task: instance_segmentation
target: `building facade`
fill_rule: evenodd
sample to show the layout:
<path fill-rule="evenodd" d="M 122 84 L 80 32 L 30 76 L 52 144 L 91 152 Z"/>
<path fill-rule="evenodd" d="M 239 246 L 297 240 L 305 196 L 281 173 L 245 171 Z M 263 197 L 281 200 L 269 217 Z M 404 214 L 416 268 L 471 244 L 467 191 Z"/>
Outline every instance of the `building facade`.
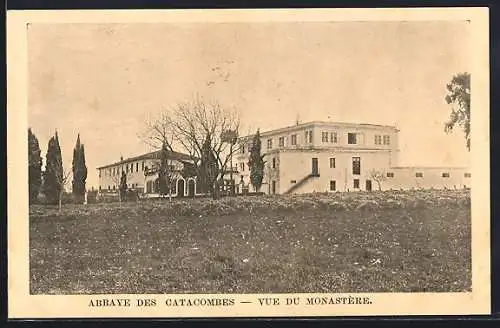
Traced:
<path fill-rule="evenodd" d="M 97 168 L 99 176 L 99 193 L 117 193 L 119 189 L 122 172 L 126 174 L 127 186 L 128 189 L 137 191 L 142 194 L 151 195 L 159 195 L 159 172 L 161 157 L 161 151 L 155 151 L 134 157 L 125 159 L 121 158 L 119 162 L 103 166 Z M 168 165 L 168 177 L 171 182 L 171 194 L 175 197 L 192 196 L 200 193 L 197 183 L 197 178 L 189 168 L 194 164 L 190 156 L 182 153 L 168 151 L 166 156 Z"/>
<path fill-rule="evenodd" d="M 425 188 L 457 188 L 470 187 L 470 174 L 466 168 L 456 167 L 398 167 L 399 152 L 399 131 L 395 126 L 325 122 L 315 121 L 261 133 L 262 152 L 266 161 L 263 184 L 260 191 L 271 194 L 374 190 Z M 250 170 L 248 163 L 253 136 L 239 138 L 240 152 L 234 156 L 238 164 L 239 176 L 236 189 L 241 193 L 246 187 L 253 191 L 250 182 Z"/>

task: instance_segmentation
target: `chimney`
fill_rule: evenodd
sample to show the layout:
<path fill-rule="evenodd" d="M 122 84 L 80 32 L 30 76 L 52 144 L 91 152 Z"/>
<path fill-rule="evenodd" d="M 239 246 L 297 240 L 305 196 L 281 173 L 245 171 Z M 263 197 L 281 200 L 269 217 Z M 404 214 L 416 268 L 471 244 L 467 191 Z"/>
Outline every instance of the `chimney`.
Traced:
<path fill-rule="evenodd" d="M 123 161 L 123 156 L 121 156 L 120 159 L 120 161 Z"/>

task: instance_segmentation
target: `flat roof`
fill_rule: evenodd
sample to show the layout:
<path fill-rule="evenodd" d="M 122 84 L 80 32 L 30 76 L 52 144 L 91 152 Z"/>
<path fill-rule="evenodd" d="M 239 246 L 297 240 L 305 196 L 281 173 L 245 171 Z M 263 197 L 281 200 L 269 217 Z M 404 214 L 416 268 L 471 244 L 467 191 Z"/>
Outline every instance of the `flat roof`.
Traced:
<path fill-rule="evenodd" d="M 264 136 L 274 134 L 281 133 L 297 129 L 318 125 L 327 125 L 333 127 L 353 127 L 351 128 L 359 127 L 363 127 L 383 129 L 391 129 L 399 132 L 396 126 L 388 125 L 384 125 L 364 123 L 337 122 L 331 121 L 311 121 L 309 122 L 296 124 L 272 130 L 265 131 L 260 133 L 261 136 Z M 241 137 L 238 139 L 243 139 L 251 137 L 256 134 L 251 134 L 246 136 Z"/>

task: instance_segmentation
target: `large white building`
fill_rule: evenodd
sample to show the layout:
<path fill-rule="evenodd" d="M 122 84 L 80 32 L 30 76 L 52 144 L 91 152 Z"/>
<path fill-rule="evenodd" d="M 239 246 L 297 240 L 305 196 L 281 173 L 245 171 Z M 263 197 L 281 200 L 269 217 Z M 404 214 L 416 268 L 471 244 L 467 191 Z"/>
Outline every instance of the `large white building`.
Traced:
<path fill-rule="evenodd" d="M 261 133 L 262 152 L 266 161 L 263 185 L 260 191 L 273 194 L 373 190 L 380 189 L 443 188 L 459 188 L 470 187 L 470 174 L 465 167 L 398 167 L 399 148 L 398 129 L 393 126 L 328 122 L 314 121 Z M 241 150 L 235 157 L 238 164 L 239 175 L 237 183 L 237 191 L 241 192 L 246 188 L 252 191 L 248 162 L 253 135 L 239 138 Z"/>

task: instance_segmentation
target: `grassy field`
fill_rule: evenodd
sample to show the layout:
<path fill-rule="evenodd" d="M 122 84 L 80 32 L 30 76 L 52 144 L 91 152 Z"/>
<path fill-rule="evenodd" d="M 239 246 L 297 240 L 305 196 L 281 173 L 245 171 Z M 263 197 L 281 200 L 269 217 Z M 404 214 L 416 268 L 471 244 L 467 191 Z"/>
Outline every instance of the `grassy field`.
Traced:
<path fill-rule="evenodd" d="M 434 190 L 430 191 L 397 191 L 327 195 L 323 194 L 227 198 L 217 201 L 202 199 L 178 201 L 159 200 L 122 204 L 65 205 L 61 214 L 51 206 L 31 206 L 30 211 L 30 256 L 31 294 L 146 293 L 275 293 L 298 292 L 424 292 L 467 291 L 471 289 L 470 192 L 465 190 Z"/>

